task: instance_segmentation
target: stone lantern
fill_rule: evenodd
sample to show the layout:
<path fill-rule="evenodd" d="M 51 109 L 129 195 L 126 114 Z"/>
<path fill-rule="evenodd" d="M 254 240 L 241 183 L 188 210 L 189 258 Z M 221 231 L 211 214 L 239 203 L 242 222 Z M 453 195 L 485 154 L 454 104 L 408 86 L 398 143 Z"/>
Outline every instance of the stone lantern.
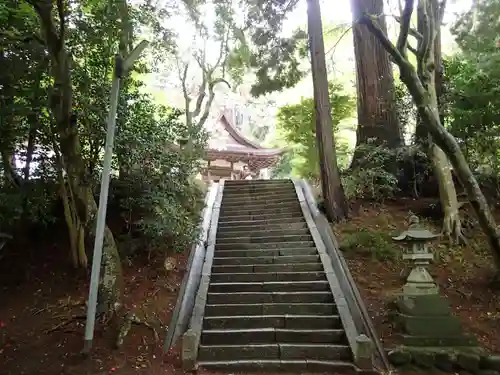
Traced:
<path fill-rule="evenodd" d="M 432 277 L 428 272 L 427 267 L 433 259 L 433 254 L 429 249 L 427 245 L 430 241 L 440 236 L 432 233 L 419 225 L 419 218 L 413 214 L 410 219 L 410 223 L 408 230 L 393 238 L 396 242 L 402 242 L 407 246 L 402 255 L 403 260 L 408 260 L 412 261 L 412 269 L 403 288 L 404 295 L 431 295 L 439 293 L 439 289 Z"/>

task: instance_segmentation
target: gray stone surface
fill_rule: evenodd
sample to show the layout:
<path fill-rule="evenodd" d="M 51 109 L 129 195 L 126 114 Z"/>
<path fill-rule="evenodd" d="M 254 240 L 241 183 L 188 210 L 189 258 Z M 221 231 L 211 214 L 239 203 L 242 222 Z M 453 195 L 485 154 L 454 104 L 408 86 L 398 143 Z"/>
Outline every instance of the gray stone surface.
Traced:
<path fill-rule="evenodd" d="M 217 345 L 209 346 L 201 345 L 199 349 L 199 361 L 223 361 L 232 360 L 236 358 L 241 360 L 256 359 L 280 359 L 280 349 L 278 344 L 247 344 L 243 345 Z"/>
<path fill-rule="evenodd" d="M 498 371 L 500 372 L 500 355 L 486 355 L 488 356 L 483 356 L 482 355 L 480 364 L 482 369 L 488 369 Z"/>
<path fill-rule="evenodd" d="M 307 241 L 277 242 L 261 242 L 247 243 L 249 242 L 241 243 L 233 243 L 235 242 L 227 243 L 217 243 L 216 250 L 229 250 L 242 249 L 240 250 L 249 249 L 265 249 L 278 248 L 282 249 L 286 248 L 309 247 L 314 247 L 314 242 L 305 240 Z M 282 238 L 283 241 L 286 241 L 287 238 Z"/>
<path fill-rule="evenodd" d="M 439 295 L 434 295 L 412 296 L 400 295 L 396 297 L 395 304 L 400 312 L 407 315 L 422 316 L 448 316 L 451 312 L 450 306 L 447 298 Z"/>
<path fill-rule="evenodd" d="M 211 230 L 210 269 L 205 266 L 205 275 L 210 279 L 203 314 L 203 327 L 197 360 L 201 366 L 227 371 L 256 370 L 278 370 L 298 372 L 325 371 L 355 373 L 356 368 L 353 364 L 353 354 L 346 333 L 355 330 L 347 305 L 316 225 L 310 214 L 305 198 L 290 181 L 278 182 L 249 181 L 245 182 L 226 181 L 222 199 L 213 211 L 218 214 L 217 231 Z"/>
<path fill-rule="evenodd" d="M 391 363 L 396 366 L 402 366 L 406 365 L 410 363 L 412 359 L 412 356 L 410 352 L 406 350 L 392 350 L 388 352 L 388 357 Z"/>
<path fill-rule="evenodd" d="M 202 336 L 202 345 L 244 345 L 248 343 L 261 344 L 271 343 L 275 341 L 276 335 L 274 328 L 244 329 L 240 329 L 226 330 L 228 329 L 205 330 Z"/>
<path fill-rule="evenodd" d="M 357 366 L 361 368 L 366 369 L 372 368 L 373 364 L 374 345 L 371 339 L 365 335 L 361 333 L 356 339 L 356 347 L 354 353 L 354 362 Z"/>
<path fill-rule="evenodd" d="M 345 339 L 345 332 L 341 329 L 305 329 L 275 329 L 275 335 L 277 342 L 286 343 L 298 343 L 302 342 L 307 343 L 337 343 L 346 344 Z"/>
<path fill-rule="evenodd" d="M 285 360 L 303 359 L 305 358 L 313 360 L 352 360 L 350 348 L 346 345 L 324 344 L 279 344 L 280 352 L 280 357 Z"/>
<path fill-rule="evenodd" d="M 459 353 L 457 356 L 457 364 L 463 369 L 467 371 L 469 371 L 473 373 L 477 372 L 479 369 L 480 360 L 480 356 L 478 354 L 470 353 Z"/>
<path fill-rule="evenodd" d="M 454 316 L 439 316 L 431 317 L 411 316 L 402 314 L 398 314 L 396 318 L 398 324 L 406 334 L 414 336 L 441 337 L 460 336 L 462 333 L 462 329 L 458 318 Z"/>

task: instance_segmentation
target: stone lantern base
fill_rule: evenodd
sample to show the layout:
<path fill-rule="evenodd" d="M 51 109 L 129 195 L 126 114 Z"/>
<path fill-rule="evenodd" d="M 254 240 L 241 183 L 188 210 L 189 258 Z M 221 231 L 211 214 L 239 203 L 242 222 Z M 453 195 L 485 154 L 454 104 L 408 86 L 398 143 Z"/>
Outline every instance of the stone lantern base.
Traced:
<path fill-rule="evenodd" d="M 439 288 L 434 281 L 432 277 L 424 266 L 417 266 L 411 270 L 406 283 L 403 287 L 403 295 L 435 295 L 439 294 Z"/>

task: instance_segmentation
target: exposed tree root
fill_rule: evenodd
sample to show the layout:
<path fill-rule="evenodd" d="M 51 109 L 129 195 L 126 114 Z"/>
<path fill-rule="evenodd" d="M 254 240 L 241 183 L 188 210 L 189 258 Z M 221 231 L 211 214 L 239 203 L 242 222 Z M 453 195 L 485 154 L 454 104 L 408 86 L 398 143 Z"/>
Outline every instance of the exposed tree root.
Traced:
<path fill-rule="evenodd" d="M 120 328 L 116 344 L 117 349 L 123 345 L 124 340 L 129 333 L 132 327 L 132 324 L 141 325 L 148 327 L 152 331 L 154 336 L 155 342 L 159 342 L 159 336 L 157 331 L 153 324 L 148 321 L 148 319 L 142 319 L 138 317 L 135 313 L 130 312 L 125 315 L 124 320 Z"/>
<path fill-rule="evenodd" d="M 65 320 L 49 329 L 44 333 L 48 334 L 54 332 L 63 328 L 75 321 L 77 320 L 81 320 L 86 319 L 86 315 L 84 314 L 82 315 L 74 315 Z"/>
<path fill-rule="evenodd" d="M 462 221 L 460 215 L 458 211 L 452 212 L 447 212 L 445 211 L 441 234 L 442 235 L 447 237 L 449 242 L 449 246 L 465 244 L 467 246 L 468 242 L 463 232 Z"/>

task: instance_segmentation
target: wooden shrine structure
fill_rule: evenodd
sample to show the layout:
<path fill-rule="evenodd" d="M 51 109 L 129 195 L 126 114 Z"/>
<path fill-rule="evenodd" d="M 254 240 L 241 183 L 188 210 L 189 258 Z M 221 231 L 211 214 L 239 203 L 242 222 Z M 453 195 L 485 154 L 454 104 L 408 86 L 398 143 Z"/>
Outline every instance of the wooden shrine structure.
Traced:
<path fill-rule="evenodd" d="M 259 178 L 268 179 L 268 168 L 276 164 L 284 150 L 280 149 L 271 149 L 263 147 L 245 137 L 233 124 L 230 114 L 226 111 L 207 129 L 210 134 L 208 145 L 205 151 L 204 160 L 204 166 L 201 177 L 205 181 L 217 181 L 220 179 L 232 179 L 230 180 L 245 178 L 249 171 L 253 179 Z M 244 171 L 246 168 L 248 172 Z"/>

